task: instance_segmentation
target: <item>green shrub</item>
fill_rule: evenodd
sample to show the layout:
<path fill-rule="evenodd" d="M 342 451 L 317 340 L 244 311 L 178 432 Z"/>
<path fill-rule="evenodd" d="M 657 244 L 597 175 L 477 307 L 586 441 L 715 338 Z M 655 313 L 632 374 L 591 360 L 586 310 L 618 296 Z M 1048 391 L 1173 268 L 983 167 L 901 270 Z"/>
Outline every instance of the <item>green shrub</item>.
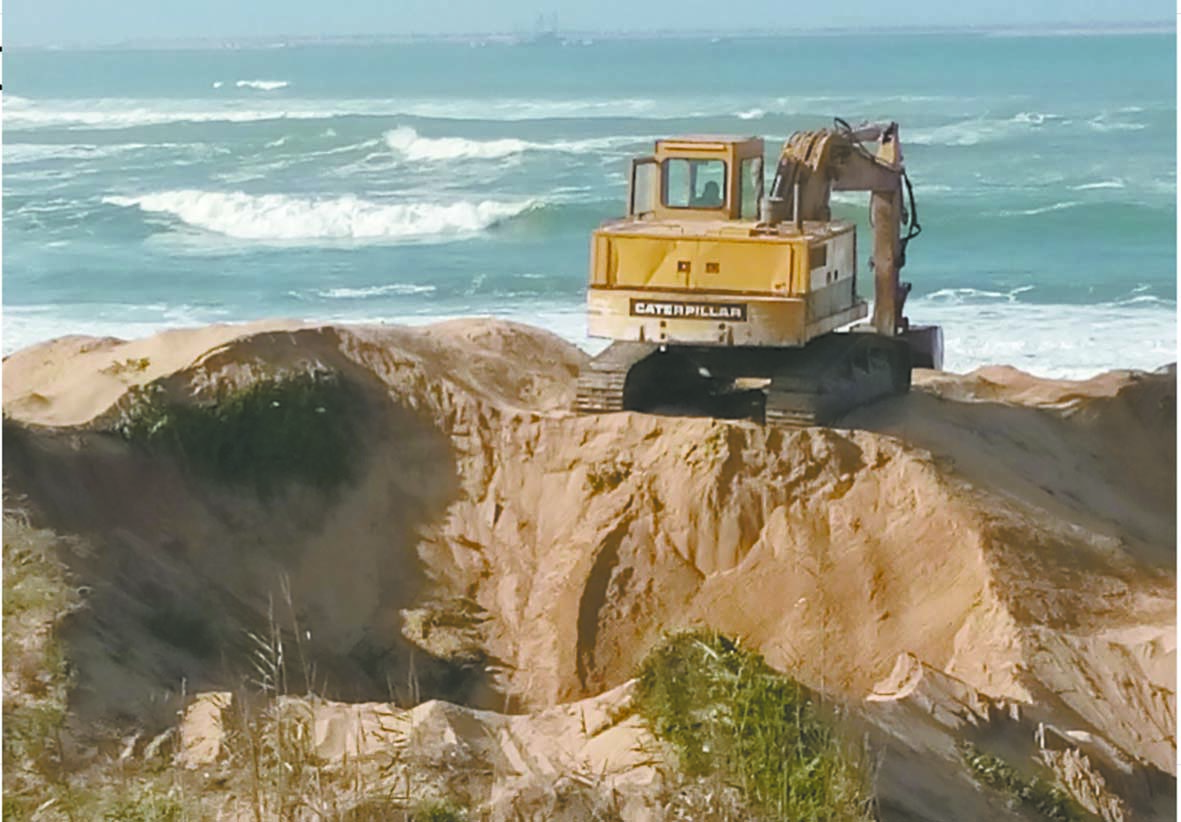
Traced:
<path fill-rule="evenodd" d="M 418 804 L 411 813 L 411 821 L 416 822 L 465 822 L 467 815 L 460 809 L 448 802 L 437 800 L 428 800 Z"/>
<path fill-rule="evenodd" d="M 872 820 L 873 802 L 869 776 L 854 746 L 847 744 L 834 729 L 833 720 L 817 703 L 816 697 L 796 682 L 770 668 L 759 654 L 740 647 L 736 642 L 715 633 L 698 631 L 674 635 L 649 654 L 640 666 L 634 708 L 656 734 L 674 748 L 681 768 L 688 776 L 719 776 L 740 788 L 752 810 L 778 820 Z"/>
<path fill-rule="evenodd" d="M 178 402 L 169 398 L 158 382 L 134 392 L 114 429 L 130 442 L 171 452 L 208 477 L 229 483 L 253 485 L 264 496 L 291 480 L 331 489 L 350 478 L 361 445 L 357 430 L 363 400 L 357 387 L 334 372 L 314 370 L 268 376 L 240 388 L 224 390 L 213 403 Z"/>
<path fill-rule="evenodd" d="M 1088 818 L 1066 793 L 1052 784 L 1035 777 L 1027 778 L 1018 773 L 1009 763 L 997 756 L 981 751 L 970 742 L 960 744 L 961 755 L 975 778 L 983 784 L 998 790 L 1007 795 L 1013 800 L 1056 822 L 1082 822 Z"/>

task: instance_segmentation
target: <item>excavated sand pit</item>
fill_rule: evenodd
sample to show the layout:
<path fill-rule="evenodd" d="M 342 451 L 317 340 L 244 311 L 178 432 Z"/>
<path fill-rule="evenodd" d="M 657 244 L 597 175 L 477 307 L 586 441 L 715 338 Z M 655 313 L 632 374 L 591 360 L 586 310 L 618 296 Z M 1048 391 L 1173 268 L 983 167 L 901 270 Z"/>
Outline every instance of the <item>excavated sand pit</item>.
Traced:
<path fill-rule="evenodd" d="M 42 526 L 83 539 L 92 549 L 69 563 L 88 590 L 88 608 L 72 616 L 63 635 L 78 678 L 71 705 L 80 722 L 166 725 L 186 693 L 238 690 L 251 671 L 251 639 L 279 627 L 300 657 L 289 688 L 359 705 L 311 704 L 321 758 L 331 760 L 350 748 L 347 715 L 361 727 L 375 711 L 436 733 L 438 757 L 461 747 L 485 764 L 489 812 L 507 815 L 590 767 L 592 790 L 622 790 L 625 818 L 661 818 L 652 740 L 636 720 L 585 722 L 587 711 L 609 718 L 637 664 L 666 631 L 703 625 L 740 638 L 777 668 L 854 709 L 882 752 L 877 786 L 883 818 L 1025 818 L 970 780 L 955 746 L 961 740 L 1052 763 L 1083 804 L 1109 818 L 1171 818 L 1175 785 L 1175 373 L 1113 372 L 1083 383 L 1042 380 L 998 367 L 963 376 L 919 373 L 913 394 L 856 411 L 834 429 L 774 430 L 749 423 L 625 414 L 586 418 L 568 413 L 582 353 L 545 332 L 501 322 L 468 320 L 419 329 L 263 324 L 172 332 L 137 342 L 68 338 L 17 352 L 4 364 L 6 496 Z M 351 481 L 332 491 L 294 483 L 270 494 L 211 480 L 161 448 L 142 449 L 111 432 L 130 406 L 129 390 L 155 382 L 175 401 L 198 401 L 269 374 L 312 370 L 337 373 L 359 390 L 350 432 L 361 444 Z M 405 744 L 406 732 L 393 729 L 387 744 Z"/>

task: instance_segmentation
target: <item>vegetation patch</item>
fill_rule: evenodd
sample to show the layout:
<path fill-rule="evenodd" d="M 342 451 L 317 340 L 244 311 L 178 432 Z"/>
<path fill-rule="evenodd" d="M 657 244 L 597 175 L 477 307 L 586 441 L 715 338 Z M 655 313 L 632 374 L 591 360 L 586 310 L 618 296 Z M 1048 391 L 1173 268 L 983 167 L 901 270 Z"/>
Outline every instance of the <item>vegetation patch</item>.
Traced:
<path fill-rule="evenodd" d="M 138 358 L 127 358 L 123 360 L 112 364 L 102 369 L 103 373 L 118 377 L 137 374 L 146 370 L 150 364 L 150 360 L 147 356 Z"/>
<path fill-rule="evenodd" d="M 420 607 L 401 611 L 403 622 L 401 632 L 406 639 L 442 661 L 458 665 L 479 665 L 487 661 L 483 626 L 489 618 L 486 612 L 475 602 L 466 598 L 453 598 L 449 600 L 426 603 Z"/>
<path fill-rule="evenodd" d="M 309 370 L 270 376 L 241 387 L 223 389 L 213 402 L 179 402 L 168 397 L 162 385 L 156 382 L 134 391 L 114 429 L 128 441 L 139 445 L 172 453 L 203 475 L 222 482 L 252 485 L 264 496 L 293 480 L 323 488 L 334 488 L 351 477 L 355 459 L 360 455 L 360 439 L 357 429 L 363 404 L 359 388 L 333 371 Z"/>
<path fill-rule="evenodd" d="M 1038 813 L 1047 819 L 1063 822 L 1082 822 L 1090 818 L 1064 791 L 1052 784 L 1036 777 L 1026 778 L 1016 771 L 1009 763 L 997 756 L 981 751 L 970 742 L 960 744 L 960 753 L 973 776 L 981 783 L 1002 792 L 1015 802 Z"/>
<path fill-rule="evenodd" d="M 466 822 L 468 817 L 459 807 L 447 801 L 435 800 L 428 800 L 419 803 L 412 812 L 410 817 L 413 822 Z"/>
<path fill-rule="evenodd" d="M 805 687 L 770 668 L 759 654 L 741 647 L 737 642 L 713 632 L 696 631 L 672 635 L 641 662 L 633 707 L 657 736 L 671 745 L 685 774 L 691 777 L 718 777 L 739 789 L 752 812 L 775 820 L 873 820 L 871 776 L 857 747 L 841 736 L 831 715 Z"/>
<path fill-rule="evenodd" d="M 612 463 L 592 467 L 587 473 L 587 483 L 591 490 L 597 493 L 612 490 L 624 482 L 630 474 L 632 467 L 630 463 L 624 462 L 612 462 Z"/>
<path fill-rule="evenodd" d="M 99 811 L 104 822 L 174 822 L 180 822 L 189 815 L 176 790 L 153 781 L 133 782 L 129 791 L 114 789 L 114 785 L 101 794 L 106 801 L 100 802 L 95 810 Z"/>

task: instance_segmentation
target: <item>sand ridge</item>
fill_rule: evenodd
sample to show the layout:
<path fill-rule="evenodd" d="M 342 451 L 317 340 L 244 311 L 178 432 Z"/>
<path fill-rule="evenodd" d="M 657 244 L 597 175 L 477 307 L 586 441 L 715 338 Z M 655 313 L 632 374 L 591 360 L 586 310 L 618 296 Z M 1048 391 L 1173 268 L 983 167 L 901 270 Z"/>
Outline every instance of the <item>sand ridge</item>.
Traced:
<path fill-rule="evenodd" d="M 464 320 L 419 329 L 271 324 L 178 331 L 131 343 L 71 338 L 20 351 L 4 361 L 5 412 L 12 430 L 5 474 L 45 521 L 102 545 L 86 572 L 115 584 L 105 612 L 149 613 L 162 595 L 209 620 L 211 636 L 223 637 L 261 615 L 284 577 L 323 669 L 337 683 L 405 679 L 407 664 L 440 648 L 406 627 L 416 609 L 462 602 L 479 614 L 464 641 L 477 645 L 486 664 L 452 697 L 478 708 L 538 711 L 619 688 L 663 631 L 703 624 L 740 637 L 782 670 L 839 699 L 910 705 L 919 680 L 958 682 L 929 692 L 956 717 L 973 698 L 1018 707 L 1100 740 L 1140 767 L 1175 775 L 1175 373 L 1114 372 L 1083 382 L 1041 380 L 1005 367 L 965 375 L 919 373 L 913 394 L 859 410 L 831 429 L 775 430 L 749 423 L 625 414 L 579 418 L 568 411 L 583 353 L 543 331 L 493 320 Z M 158 380 L 172 396 L 202 397 L 224 383 L 242 384 L 267 371 L 311 365 L 339 370 L 363 385 L 370 404 L 365 468 L 357 483 L 331 502 L 298 488 L 269 504 L 204 484 L 166 459 L 140 454 L 103 433 L 130 387 Z M 204 688 L 225 687 L 227 672 L 154 641 L 155 658 L 118 674 L 102 656 L 111 633 L 139 630 L 131 616 L 110 616 L 103 633 L 81 643 L 96 671 L 89 699 L 94 712 L 127 711 L 161 678 L 182 672 Z M 372 689 L 357 687 L 344 698 L 375 699 Z"/>

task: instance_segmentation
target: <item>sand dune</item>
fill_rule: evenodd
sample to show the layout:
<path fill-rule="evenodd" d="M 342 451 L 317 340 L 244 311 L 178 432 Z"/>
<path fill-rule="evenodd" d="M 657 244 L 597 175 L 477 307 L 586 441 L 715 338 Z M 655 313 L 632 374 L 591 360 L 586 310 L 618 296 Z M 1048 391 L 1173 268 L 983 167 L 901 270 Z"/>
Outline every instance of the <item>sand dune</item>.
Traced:
<path fill-rule="evenodd" d="M 42 522 L 100 547 L 76 566 L 92 587 L 93 620 L 70 628 L 81 685 L 76 708 L 86 717 L 148 716 L 159 689 L 186 677 L 190 690 L 228 690 L 242 664 L 241 633 L 260 622 L 289 579 L 290 600 L 329 693 L 342 700 L 407 702 L 411 666 L 419 695 L 513 713 L 542 711 L 619 688 L 664 631 L 706 624 L 758 648 L 772 665 L 863 710 L 888 753 L 880 780 L 886 818 L 945 818 L 946 809 L 976 800 L 981 820 L 1000 816 L 957 770 L 951 739 L 966 732 L 1003 735 L 1031 756 L 1038 724 L 1072 732 L 1062 763 L 1081 751 L 1144 819 L 1160 812 L 1159 787 L 1175 778 L 1175 373 L 1112 372 L 1086 382 L 1042 381 L 1010 368 L 988 368 L 966 375 L 919 373 L 912 394 L 859 410 L 831 429 L 774 430 L 748 423 L 621 414 L 584 419 L 568 412 L 582 353 L 543 331 L 501 322 L 469 320 L 413 330 L 389 327 L 307 327 L 288 322 L 177 331 L 137 342 L 68 338 L 17 352 L 4 363 L 5 484 Z M 242 385 L 273 369 L 332 368 L 363 388 L 365 457 L 356 482 L 336 496 L 296 487 L 269 501 L 203 480 L 166 457 L 137 450 L 107 432 L 134 387 L 156 381 L 174 398 L 207 397 L 220 385 Z M 188 627 L 201 641 L 190 647 L 149 628 L 162 614 Z M 117 642 L 142 649 L 131 657 L 111 651 Z"/>

